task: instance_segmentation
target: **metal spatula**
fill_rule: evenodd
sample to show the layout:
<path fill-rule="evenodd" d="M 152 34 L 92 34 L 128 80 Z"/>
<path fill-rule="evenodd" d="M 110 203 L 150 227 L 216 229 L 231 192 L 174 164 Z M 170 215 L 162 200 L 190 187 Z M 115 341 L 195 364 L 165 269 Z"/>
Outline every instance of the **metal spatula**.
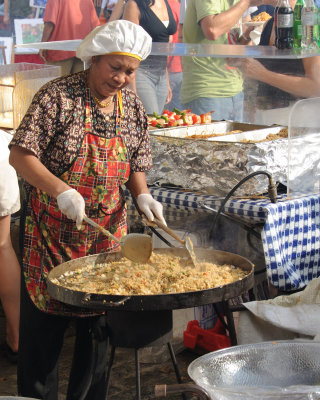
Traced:
<path fill-rule="evenodd" d="M 194 268 L 197 268 L 197 262 L 196 257 L 194 251 L 193 244 L 190 237 L 188 236 L 185 241 L 179 237 L 174 231 L 169 228 L 159 220 L 155 217 L 153 222 L 149 221 L 146 217 L 142 216 L 142 219 L 145 224 L 151 226 L 157 226 L 166 232 L 171 236 L 174 238 L 186 248 L 189 254 L 193 264 Z"/>
<path fill-rule="evenodd" d="M 134 262 L 140 263 L 144 263 L 148 261 L 152 253 L 153 247 L 152 243 L 152 239 L 149 235 L 133 233 L 127 235 L 120 240 L 98 224 L 86 216 L 85 216 L 83 220 L 97 229 L 115 241 L 120 244 L 121 248 L 122 255 L 130 260 Z"/>

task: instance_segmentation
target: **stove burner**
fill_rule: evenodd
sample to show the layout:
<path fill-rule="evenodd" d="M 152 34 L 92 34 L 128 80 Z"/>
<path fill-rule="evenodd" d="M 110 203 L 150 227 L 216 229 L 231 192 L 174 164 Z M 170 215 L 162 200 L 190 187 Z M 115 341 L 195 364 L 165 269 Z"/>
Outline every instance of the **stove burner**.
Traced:
<path fill-rule="evenodd" d="M 172 340 L 173 336 L 172 330 L 173 326 L 172 310 L 166 310 L 164 311 L 138 311 L 134 312 L 128 311 L 107 311 L 107 321 L 110 338 L 110 344 L 115 347 L 135 348 L 138 349 L 143 347 L 160 346 L 167 343 Z"/>
<path fill-rule="evenodd" d="M 167 344 L 170 355 L 174 368 L 178 383 L 182 382 L 180 372 L 170 340 L 172 340 L 173 335 L 172 331 L 173 325 L 172 310 L 159 311 L 107 311 L 107 319 L 108 329 L 110 337 L 111 351 L 106 381 L 107 383 L 107 395 L 109 387 L 112 366 L 114 361 L 115 351 L 117 347 L 133 348 L 135 352 L 136 380 L 136 400 L 141 400 L 141 394 L 140 373 L 139 350 L 144 347 L 159 346 Z"/>

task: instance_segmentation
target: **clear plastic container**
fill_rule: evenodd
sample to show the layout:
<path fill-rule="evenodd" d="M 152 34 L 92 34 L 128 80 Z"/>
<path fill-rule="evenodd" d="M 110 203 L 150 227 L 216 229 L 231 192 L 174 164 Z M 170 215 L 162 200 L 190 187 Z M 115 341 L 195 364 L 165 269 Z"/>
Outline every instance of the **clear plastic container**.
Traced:
<path fill-rule="evenodd" d="M 55 66 L 27 63 L 16 63 L 18 64 L 0 65 L 0 128 L 16 129 L 20 123 L 31 102 L 34 95 L 44 84 L 53 79 L 60 76 L 60 66 Z"/>
<path fill-rule="evenodd" d="M 188 374 L 193 381 L 211 395 L 212 400 L 318 400 L 320 395 L 319 377 L 320 357 L 320 343 L 313 341 L 281 341 L 265 342 L 235 346 L 206 354 L 193 361 L 188 368 Z"/>
<path fill-rule="evenodd" d="M 320 165 L 319 161 L 320 141 L 320 98 L 311 98 L 297 101 L 292 108 L 289 115 L 288 132 L 288 161 L 287 190 L 288 198 L 293 198 L 308 195 L 320 193 Z"/>

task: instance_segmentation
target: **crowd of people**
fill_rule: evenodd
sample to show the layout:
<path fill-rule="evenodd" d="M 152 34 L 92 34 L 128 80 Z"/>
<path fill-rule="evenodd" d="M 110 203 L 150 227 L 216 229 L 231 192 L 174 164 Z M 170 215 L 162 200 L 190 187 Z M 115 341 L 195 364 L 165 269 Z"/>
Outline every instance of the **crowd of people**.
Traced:
<path fill-rule="evenodd" d="M 61 77 L 45 85 L 36 95 L 10 143 L 10 166 L 7 134 L 0 135 L 3 167 L 0 188 L 0 298 L 6 317 L 6 342 L 2 344 L 2 350 L 14 362 L 18 361 L 18 389 L 20 395 L 44 399 L 57 399 L 58 362 L 63 343 L 63 335 L 71 320 L 76 319 L 76 339 L 74 360 L 69 383 L 67 399 L 102 399 L 105 392 L 106 353 L 101 353 L 93 380 L 88 382 L 88 372 L 91 367 L 93 334 L 97 329 L 106 329 L 104 314 L 70 307 L 50 298 L 46 286 L 46 278 L 51 269 L 69 259 L 96 253 L 118 251 L 118 245 L 82 222 L 85 214 L 120 238 L 127 233 L 125 200 L 121 187 L 124 183 L 137 201 L 139 209 L 151 219 L 155 216 L 163 221 L 162 205 L 153 199 L 148 189 L 145 173 L 152 167 L 148 130 L 147 114 L 161 114 L 164 108 L 190 109 L 198 115 L 214 110 L 214 119 L 243 120 L 243 79 L 252 79 L 262 84 L 257 95 L 270 92 L 271 108 L 287 107 L 298 98 L 320 96 L 320 56 L 287 62 L 280 60 L 231 59 L 193 56 L 187 57 L 150 55 L 152 42 L 172 43 L 229 44 L 229 33 L 251 7 L 261 6 L 261 0 L 237 0 L 231 1 L 195 0 L 119 0 L 115 2 L 100 0 L 47 0 L 42 16 L 44 24 L 42 42 L 83 39 L 76 52 L 41 49 L 39 55 L 46 64 L 61 66 Z M 18 18 L 34 18 L 35 12 L 28 0 L 2 0 L 3 21 L 8 27 L 9 34 L 14 36 L 14 20 Z M 20 198 L 16 172 L 24 181 L 23 204 L 20 217 L 22 251 L 20 265 L 13 249 L 10 237 L 10 216 L 20 210 Z M 266 24 L 261 36 L 261 45 L 273 45 L 274 31 L 273 18 Z M 250 27 L 237 38 L 238 44 L 251 45 Z M 106 348 L 108 339 L 103 335 L 99 344 Z M 107 22 L 101 25 L 102 15 Z M 20 266 L 22 270 L 20 292 Z"/>
<path fill-rule="evenodd" d="M 267 109 L 274 108 L 275 97 L 277 102 L 277 108 L 286 107 L 298 98 L 318 95 L 320 93 L 318 80 L 319 58 L 314 57 L 290 66 L 282 60 L 273 66 L 266 60 L 259 61 L 249 58 L 244 61 L 210 57 L 172 57 L 151 55 L 139 67 L 131 87 L 140 97 L 148 114 L 155 112 L 160 115 L 165 108 L 191 109 L 196 115 L 215 110 L 214 119 L 230 119 L 240 121 L 244 121 L 244 81 L 260 81 L 258 94 Z M 262 5 L 260 0 L 229 1 L 216 3 L 212 0 L 201 1 L 197 0 L 86 0 L 76 1 L 46 0 L 46 9 L 41 8 L 44 25 L 42 41 L 54 41 L 82 39 L 91 31 L 103 22 L 125 19 L 141 25 L 151 36 L 154 42 L 177 42 L 207 44 L 230 44 L 230 33 L 236 25 L 243 34 L 236 38 L 236 43 L 245 45 L 252 44 L 250 30 L 254 29 L 241 24 L 249 10 L 257 9 L 256 14 L 266 9 L 272 14 L 276 0 L 266 0 L 268 6 Z M 42 49 L 39 54 L 43 62 L 60 66 L 62 75 L 83 70 L 83 63 L 76 57 L 75 52 Z M 33 18 L 36 14 L 36 8 L 30 6 L 30 0 L 1 0 L 4 15 L 3 19 L 14 35 L 14 20 L 18 18 Z M 265 26 L 264 32 L 261 37 L 261 45 L 274 45 L 273 17 Z M 263 122 L 266 115 L 262 108 L 257 111 L 253 121 L 245 122 Z M 273 95 L 276 87 L 277 96 Z M 273 71 L 278 75 L 270 75 Z"/>

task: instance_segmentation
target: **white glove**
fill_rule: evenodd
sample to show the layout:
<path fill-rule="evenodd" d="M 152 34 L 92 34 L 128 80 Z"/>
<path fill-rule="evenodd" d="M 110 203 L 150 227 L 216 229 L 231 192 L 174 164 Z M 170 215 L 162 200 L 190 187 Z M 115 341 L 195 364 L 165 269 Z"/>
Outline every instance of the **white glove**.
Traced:
<path fill-rule="evenodd" d="M 146 216 L 149 221 L 153 221 L 155 217 L 159 219 L 164 225 L 167 225 L 163 216 L 163 208 L 162 204 L 154 199 L 151 194 L 140 194 L 137 198 L 137 203 L 139 208 Z"/>
<path fill-rule="evenodd" d="M 70 219 L 76 221 L 76 225 L 78 230 L 82 229 L 81 228 L 82 221 L 84 217 L 85 213 L 85 202 L 82 196 L 74 189 L 70 189 L 63 192 L 57 196 L 57 200 L 58 206 L 62 213 L 66 215 Z"/>

